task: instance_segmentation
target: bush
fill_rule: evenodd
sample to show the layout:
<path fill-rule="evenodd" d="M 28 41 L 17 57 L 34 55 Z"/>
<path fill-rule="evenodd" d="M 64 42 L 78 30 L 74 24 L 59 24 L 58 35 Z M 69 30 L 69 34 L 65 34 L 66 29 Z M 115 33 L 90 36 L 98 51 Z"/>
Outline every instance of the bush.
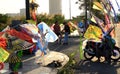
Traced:
<path fill-rule="evenodd" d="M 7 21 L 9 17 L 6 15 L 0 14 L 0 23 L 5 23 L 3 24 L 7 23 Z"/>
<path fill-rule="evenodd" d="M 1 31 L 7 26 L 7 22 L 9 18 L 7 15 L 1 14 L 0 15 L 0 31 Z"/>
<path fill-rule="evenodd" d="M 37 18 L 38 22 L 42 21 L 48 24 L 49 25 L 53 24 L 57 19 L 59 22 L 59 23 L 63 23 L 64 19 L 65 20 L 64 16 L 59 14 L 53 15 L 44 14 L 40 14 L 36 16 L 38 17 Z"/>

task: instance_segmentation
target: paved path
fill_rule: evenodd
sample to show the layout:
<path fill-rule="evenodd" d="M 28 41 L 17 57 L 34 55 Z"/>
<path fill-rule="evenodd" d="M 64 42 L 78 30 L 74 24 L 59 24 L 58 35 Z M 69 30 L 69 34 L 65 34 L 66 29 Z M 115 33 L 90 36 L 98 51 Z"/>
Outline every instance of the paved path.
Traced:
<path fill-rule="evenodd" d="M 78 52 L 75 57 L 76 57 L 76 58 L 78 62 L 78 63 L 74 70 L 75 70 L 75 73 L 73 74 L 120 74 L 120 62 L 114 63 L 111 64 L 113 65 L 109 65 L 104 63 L 93 62 L 82 60 L 79 59 L 79 52 Z M 57 70 L 55 69 L 50 68 L 46 67 L 42 67 L 35 63 L 34 62 L 35 60 L 34 55 L 24 55 L 23 66 L 23 68 L 18 71 L 22 72 L 22 74 L 57 74 Z M 80 49 L 79 48 L 80 41 L 79 37 L 73 37 L 75 38 L 70 38 L 69 40 L 69 44 L 67 45 L 60 45 L 56 43 L 49 43 L 49 46 L 48 46 L 50 50 L 52 50 L 64 53 L 68 55 L 73 52 Z M 6 73 L 2 73 L 5 74 L 9 74 L 9 72 L 4 72 Z"/>

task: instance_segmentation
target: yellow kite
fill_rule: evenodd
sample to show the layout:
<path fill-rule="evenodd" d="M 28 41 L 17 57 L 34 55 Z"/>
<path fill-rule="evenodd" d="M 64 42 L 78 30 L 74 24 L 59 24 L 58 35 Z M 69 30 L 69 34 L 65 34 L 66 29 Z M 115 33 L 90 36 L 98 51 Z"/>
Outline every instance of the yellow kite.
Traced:
<path fill-rule="evenodd" d="M 94 39 L 98 41 L 100 41 L 100 39 L 102 36 L 102 31 L 99 27 L 91 25 L 90 24 L 84 35 L 85 38 L 88 39 Z"/>
<path fill-rule="evenodd" d="M 98 2 L 93 2 L 94 4 L 93 5 L 93 9 L 102 10 L 104 9 L 102 5 Z"/>
<path fill-rule="evenodd" d="M 9 56 L 9 53 L 4 49 L 0 47 L 0 62 L 2 62 L 6 61 Z"/>

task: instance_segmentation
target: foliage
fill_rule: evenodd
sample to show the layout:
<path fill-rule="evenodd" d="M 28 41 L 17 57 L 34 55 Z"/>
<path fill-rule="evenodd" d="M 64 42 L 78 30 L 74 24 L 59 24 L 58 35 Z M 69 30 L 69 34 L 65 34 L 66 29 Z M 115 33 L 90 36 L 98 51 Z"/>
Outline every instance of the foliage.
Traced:
<path fill-rule="evenodd" d="M 69 61 L 62 69 L 58 70 L 58 74 L 74 74 L 75 70 L 74 68 L 77 66 L 78 62 L 78 57 L 76 60 L 75 57 L 76 55 L 79 51 L 80 56 L 80 60 L 83 59 L 83 55 L 82 44 L 82 38 L 83 38 L 80 34 L 80 41 L 81 39 L 80 44 L 80 49 L 73 52 L 69 55 L 68 55 L 69 57 Z"/>
<path fill-rule="evenodd" d="M 78 17 L 73 17 L 73 21 L 79 22 L 85 18 L 85 16 L 76 16 Z"/>
<path fill-rule="evenodd" d="M 117 15 L 118 21 L 120 21 L 120 14 Z"/>
<path fill-rule="evenodd" d="M 5 23 L 3 24 L 7 23 L 8 17 L 7 15 L 1 14 L 0 15 L 0 23 Z"/>
<path fill-rule="evenodd" d="M 93 4 L 93 2 L 97 1 L 100 2 L 100 0 L 87 0 L 88 1 L 85 0 L 78 0 L 76 3 L 77 4 L 79 4 L 79 8 L 80 10 L 85 8 L 85 5 L 87 6 L 87 12 L 88 10 L 91 14 L 91 11 L 94 15 L 98 15 L 96 16 L 103 20 L 105 20 L 103 13 L 103 12 L 98 11 L 100 10 L 96 10 L 92 8 Z M 120 14 L 117 15 L 118 21 L 120 21 Z M 86 4 L 85 3 L 85 2 L 86 1 Z"/>
<path fill-rule="evenodd" d="M 85 1 L 86 0 L 79 0 L 75 3 L 78 4 L 79 4 L 79 9 L 81 10 L 82 8 L 83 10 L 86 4 L 87 8 L 87 10 L 91 11 L 89 10 L 91 9 L 93 2 L 93 0 L 87 0 L 85 5 Z"/>
<path fill-rule="evenodd" d="M 36 16 L 38 17 L 37 18 L 38 22 L 43 21 L 47 23 L 49 25 L 53 24 L 57 19 L 59 23 L 63 23 L 64 19 L 65 20 L 64 16 L 63 16 L 59 14 L 53 15 L 44 14 L 40 14 Z"/>
<path fill-rule="evenodd" d="M 0 23 L 0 31 L 1 31 L 7 26 L 5 24 Z"/>
<path fill-rule="evenodd" d="M 54 15 L 53 19 L 54 17 L 54 23 L 56 20 L 60 20 L 57 22 L 62 23 L 63 23 L 65 19 L 63 15 L 57 14 L 58 15 Z"/>
<path fill-rule="evenodd" d="M 81 60 L 82 60 L 84 56 L 83 55 L 82 43 L 83 36 L 80 34 L 80 43 L 79 52 L 80 56 L 79 54 Z"/>
<path fill-rule="evenodd" d="M 85 17 L 83 16 L 79 16 L 75 18 L 74 16 L 73 19 L 67 20 L 65 20 L 65 17 L 63 15 L 59 14 L 54 15 L 42 14 L 37 14 L 37 22 L 40 23 L 38 22 L 42 21 L 46 23 L 50 26 L 57 20 L 59 23 L 63 23 L 64 21 L 69 22 L 67 21 L 78 22 L 82 19 L 81 18 Z M 6 17 L 7 16 L 7 19 L 4 19 L 4 23 L 1 23 L 0 21 L 0 31 L 4 29 L 6 26 L 11 24 L 12 22 L 12 20 L 21 20 L 23 23 L 27 21 L 26 20 L 25 16 L 19 16 L 9 17 L 6 15 L 3 17 Z M 1 15 L 2 15 L 2 14 L 1 13 Z M 1 20 L 1 19 L 0 18 L 0 20 Z M 5 21 L 6 21 L 6 22 L 5 23 Z"/>
<path fill-rule="evenodd" d="M 0 15 L 0 31 L 2 31 L 7 25 L 7 21 L 9 18 L 7 15 L 1 14 Z"/>
<path fill-rule="evenodd" d="M 22 44 L 24 41 L 25 40 L 18 39 L 14 40 L 14 37 L 12 41 L 12 39 L 11 37 L 11 42 L 8 42 L 7 46 L 8 44 L 9 45 L 9 43 L 11 43 L 10 45 L 12 46 L 10 46 L 12 48 L 6 50 L 10 53 L 10 54 L 9 58 L 4 62 L 11 64 L 9 65 L 13 66 L 15 67 L 11 67 L 11 70 L 16 71 L 18 71 L 19 67 L 20 68 L 22 60 L 23 53 L 23 49 L 24 49 L 22 45 Z M 9 48 L 9 46 L 8 46 L 6 47 Z"/>
<path fill-rule="evenodd" d="M 72 53 L 69 55 L 69 61 L 62 69 L 58 70 L 58 73 L 56 74 L 74 74 L 74 69 L 73 69 L 77 62 L 76 63 L 75 56 L 77 52 L 76 51 Z"/>
<path fill-rule="evenodd" d="M 97 15 L 97 17 L 101 18 L 99 19 L 104 19 L 103 13 L 98 11 L 99 10 L 96 10 L 92 8 L 93 4 L 94 1 L 98 1 L 100 0 L 87 0 L 86 4 L 85 3 L 84 1 L 86 0 L 79 0 L 75 3 L 78 4 L 79 4 L 79 8 L 80 10 L 85 8 L 85 4 L 87 7 L 87 10 L 90 14 L 91 12 L 96 15 Z M 81 2 L 82 2 L 82 3 L 81 4 Z"/>

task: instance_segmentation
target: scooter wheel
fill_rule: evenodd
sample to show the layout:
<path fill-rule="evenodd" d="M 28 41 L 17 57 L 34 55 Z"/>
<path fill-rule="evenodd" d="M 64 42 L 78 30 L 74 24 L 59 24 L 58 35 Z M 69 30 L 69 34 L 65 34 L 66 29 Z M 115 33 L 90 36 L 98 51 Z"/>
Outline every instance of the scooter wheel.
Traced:
<path fill-rule="evenodd" d="M 114 48 L 113 50 L 113 54 L 111 55 L 111 59 L 114 61 L 118 61 L 120 58 L 120 52 L 119 48 Z"/>
<path fill-rule="evenodd" d="M 85 51 L 84 54 L 84 56 L 86 60 L 90 60 L 93 59 L 94 56 Z"/>

